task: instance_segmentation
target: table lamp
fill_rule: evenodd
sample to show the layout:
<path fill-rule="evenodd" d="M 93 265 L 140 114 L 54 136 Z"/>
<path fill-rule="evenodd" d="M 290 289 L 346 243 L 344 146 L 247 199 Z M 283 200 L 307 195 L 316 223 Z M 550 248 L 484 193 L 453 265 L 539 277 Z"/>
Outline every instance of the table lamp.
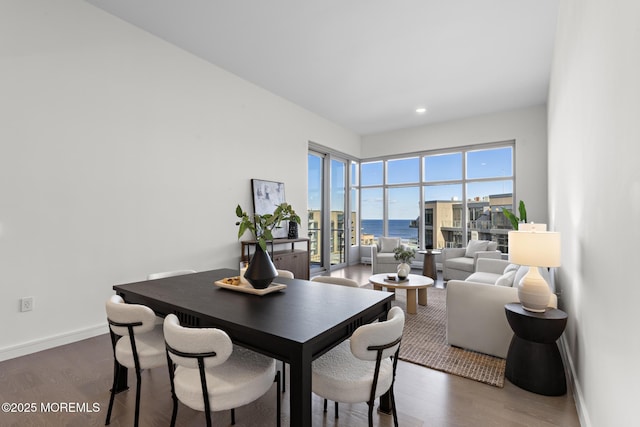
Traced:
<path fill-rule="evenodd" d="M 518 284 L 518 296 L 524 309 L 534 312 L 544 312 L 548 305 L 551 292 L 549 286 L 539 272 L 537 267 L 560 267 L 560 234 L 556 232 L 538 231 L 509 231 L 508 235 L 509 243 L 509 258 L 512 263 L 530 267 L 527 273 Z"/>

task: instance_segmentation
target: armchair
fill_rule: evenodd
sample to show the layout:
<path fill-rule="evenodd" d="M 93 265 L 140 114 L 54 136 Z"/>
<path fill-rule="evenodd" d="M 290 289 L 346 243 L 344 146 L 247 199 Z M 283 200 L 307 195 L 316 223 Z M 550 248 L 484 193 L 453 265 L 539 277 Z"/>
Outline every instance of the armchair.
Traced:
<path fill-rule="evenodd" d="M 446 281 L 454 279 L 457 280 L 464 280 L 475 272 L 478 258 L 489 258 L 500 259 L 502 254 L 497 248 L 497 242 L 493 242 L 484 240 L 470 240 L 466 248 L 446 248 L 442 250 L 443 280 Z"/>
<path fill-rule="evenodd" d="M 389 237 L 383 237 L 379 237 L 377 245 L 371 246 L 372 274 L 389 273 L 396 273 L 399 261 L 395 260 L 395 255 L 393 250 L 397 247 L 402 247 L 401 238 Z"/>

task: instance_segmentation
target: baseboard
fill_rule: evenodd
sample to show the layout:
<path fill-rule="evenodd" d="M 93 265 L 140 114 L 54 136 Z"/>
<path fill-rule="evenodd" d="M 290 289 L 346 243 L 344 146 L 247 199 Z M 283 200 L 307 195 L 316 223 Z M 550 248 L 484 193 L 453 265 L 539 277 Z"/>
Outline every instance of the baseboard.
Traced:
<path fill-rule="evenodd" d="M 585 403 L 581 385 L 577 379 L 573 359 L 569 357 L 569 353 L 565 338 L 562 336 L 559 341 L 559 346 L 563 360 L 565 364 L 565 371 L 567 375 L 568 386 L 573 395 L 577 413 L 581 427 L 590 427 L 592 426 Z"/>
<path fill-rule="evenodd" d="M 108 333 L 108 329 L 105 322 L 104 324 L 56 335 L 11 346 L 0 349 L 0 361 L 7 360 L 27 355 L 48 349 L 75 342 L 96 336 Z"/>

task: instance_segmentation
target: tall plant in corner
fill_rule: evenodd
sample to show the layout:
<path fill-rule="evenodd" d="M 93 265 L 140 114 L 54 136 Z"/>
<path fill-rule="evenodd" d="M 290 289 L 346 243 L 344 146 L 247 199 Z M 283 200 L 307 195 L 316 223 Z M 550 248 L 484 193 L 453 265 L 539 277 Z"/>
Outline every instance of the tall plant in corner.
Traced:
<path fill-rule="evenodd" d="M 503 207 L 502 210 L 503 214 L 508 218 L 511 223 L 513 229 L 518 231 L 519 223 L 527 223 L 527 214 L 525 204 L 522 200 L 519 203 L 518 211 L 519 211 L 520 218 L 516 217 L 513 212 Z"/>

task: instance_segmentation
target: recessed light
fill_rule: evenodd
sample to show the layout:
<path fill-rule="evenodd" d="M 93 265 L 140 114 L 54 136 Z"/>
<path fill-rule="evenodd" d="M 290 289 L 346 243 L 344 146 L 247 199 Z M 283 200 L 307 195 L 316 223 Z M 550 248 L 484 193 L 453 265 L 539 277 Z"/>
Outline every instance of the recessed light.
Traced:
<path fill-rule="evenodd" d="M 424 107 L 419 107 L 415 109 L 416 113 L 421 114 L 422 114 L 426 113 L 427 109 Z"/>

